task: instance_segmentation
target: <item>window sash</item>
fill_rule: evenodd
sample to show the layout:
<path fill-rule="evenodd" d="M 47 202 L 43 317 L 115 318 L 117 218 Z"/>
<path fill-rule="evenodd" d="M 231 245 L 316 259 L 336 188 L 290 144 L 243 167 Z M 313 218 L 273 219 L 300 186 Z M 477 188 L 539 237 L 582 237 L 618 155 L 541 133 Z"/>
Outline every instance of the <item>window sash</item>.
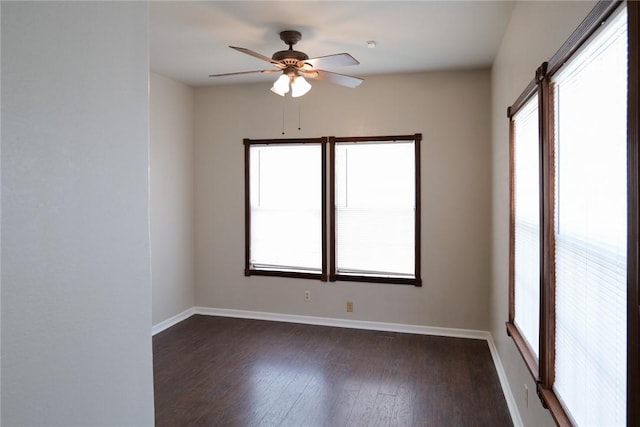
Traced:
<path fill-rule="evenodd" d="M 338 143 L 335 148 L 336 164 L 336 198 L 335 202 L 336 216 L 336 273 L 343 274 L 414 278 L 414 252 L 415 183 L 414 176 L 413 143 L 400 143 L 373 144 L 363 143 Z"/>
<path fill-rule="evenodd" d="M 245 142 L 245 275 L 266 275 L 307 278 L 326 279 L 326 161 L 325 139 L 278 140 L 247 140 Z"/>
<path fill-rule="evenodd" d="M 550 79 L 554 102 L 553 133 L 555 160 L 555 210 L 553 219 L 555 231 L 555 376 L 553 390 L 576 425 L 626 425 L 626 367 L 627 235 L 626 222 L 627 172 L 626 167 L 627 149 L 627 21 L 626 8 L 622 8 Z"/>
<path fill-rule="evenodd" d="M 533 95 L 512 117 L 511 147 L 512 153 L 512 219 L 512 279 L 510 285 L 512 287 L 511 296 L 512 323 L 518 330 L 526 344 L 526 348 L 520 351 L 530 351 L 535 364 L 529 367 L 533 372 L 537 370 L 539 335 L 540 264 L 540 207 L 539 198 L 540 182 L 539 167 L 540 163 L 538 121 L 538 99 Z"/>
<path fill-rule="evenodd" d="M 330 235 L 331 257 L 331 269 L 330 280 L 340 280 L 421 285 L 420 274 L 420 156 L 419 146 L 421 134 L 401 136 L 342 138 L 330 138 L 330 195 L 333 205 L 330 213 L 332 226 Z M 371 229 L 379 231 L 374 235 L 363 231 Z"/>

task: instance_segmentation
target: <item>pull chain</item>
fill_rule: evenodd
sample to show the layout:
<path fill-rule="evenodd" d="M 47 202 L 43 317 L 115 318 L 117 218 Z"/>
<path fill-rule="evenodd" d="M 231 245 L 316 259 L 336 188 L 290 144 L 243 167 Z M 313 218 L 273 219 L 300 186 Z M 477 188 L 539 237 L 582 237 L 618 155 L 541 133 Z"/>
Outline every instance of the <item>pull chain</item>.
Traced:
<path fill-rule="evenodd" d="M 286 96 L 282 96 L 282 120 L 281 127 L 282 125 L 281 131 L 282 135 L 285 135 L 285 105 L 286 99 L 285 101 Z M 298 129 L 300 132 L 301 128 L 301 103 L 299 99 L 295 102 L 297 103 L 298 111 Z"/>
<path fill-rule="evenodd" d="M 284 125 L 285 119 L 285 96 L 282 96 L 282 135 L 285 135 Z"/>

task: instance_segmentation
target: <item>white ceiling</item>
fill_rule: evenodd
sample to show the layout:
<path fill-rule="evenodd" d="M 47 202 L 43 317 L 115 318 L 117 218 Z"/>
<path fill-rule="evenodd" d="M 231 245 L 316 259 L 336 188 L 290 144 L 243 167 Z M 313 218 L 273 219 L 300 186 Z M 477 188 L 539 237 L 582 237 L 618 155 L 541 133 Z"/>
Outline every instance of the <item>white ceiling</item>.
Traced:
<path fill-rule="evenodd" d="M 270 64 L 229 48 L 230 45 L 248 48 L 269 57 L 276 51 L 288 48 L 278 37 L 281 30 L 296 30 L 302 32 L 302 40 L 294 47 L 312 57 L 348 52 L 359 61 L 360 65 L 336 68 L 327 70 L 359 77 L 374 74 L 395 73 L 491 66 L 508 22 L 513 5 L 512 1 L 326 1 L 220 1 L 198 2 L 190 1 L 150 2 L 150 59 L 152 71 L 193 86 L 275 80 L 273 75 L 263 74 L 210 78 L 212 74 L 273 68 Z M 376 49 L 366 48 L 368 40 L 376 40 Z"/>

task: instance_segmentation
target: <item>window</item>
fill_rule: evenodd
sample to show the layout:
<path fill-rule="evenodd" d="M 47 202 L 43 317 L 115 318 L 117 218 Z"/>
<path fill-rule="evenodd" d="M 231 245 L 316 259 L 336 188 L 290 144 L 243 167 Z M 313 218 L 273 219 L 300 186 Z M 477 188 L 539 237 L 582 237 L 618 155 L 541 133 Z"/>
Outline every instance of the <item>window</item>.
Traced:
<path fill-rule="evenodd" d="M 246 249 L 245 274 L 296 277 L 336 281 L 343 280 L 420 285 L 420 250 L 419 145 L 421 134 L 403 136 L 301 139 L 297 140 L 245 140 L 245 209 Z M 330 186 L 329 194 L 324 190 L 328 182 Z M 332 209 L 327 210 L 327 201 L 331 202 Z M 331 275 L 328 266 L 329 259 L 331 263 Z M 327 145 L 331 148 L 327 157 Z"/>
<path fill-rule="evenodd" d="M 511 118 L 511 213 L 510 226 L 512 238 L 511 243 L 510 299 L 509 314 L 510 333 L 523 342 L 519 345 L 530 371 L 537 377 L 538 361 L 540 290 L 540 211 L 539 194 L 540 168 L 538 118 L 538 98 L 532 95 L 516 112 L 510 112 Z"/>
<path fill-rule="evenodd" d="M 640 311 L 638 296 L 639 159 L 638 140 L 638 28 L 640 9 L 636 2 L 600 2 L 550 61 L 539 68 L 533 81 L 508 111 L 511 123 L 512 169 L 512 199 L 510 308 L 507 328 L 538 384 L 538 394 L 559 425 L 640 425 L 640 393 L 638 381 L 638 334 Z M 534 255 L 523 265 L 518 253 L 526 239 L 520 229 L 521 217 L 527 216 L 521 206 L 534 208 L 537 197 L 541 221 L 538 228 L 539 270 Z M 529 162 L 539 164 L 539 190 L 533 185 L 521 188 L 520 183 L 536 174 L 521 163 L 520 155 L 527 151 Z M 539 306 L 537 325 L 527 324 L 531 319 L 527 313 L 534 314 Z M 519 298 L 535 298 L 531 306 L 518 304 Z M 527 116 L 534 104 L 540 108 L 538 114 Z M 540 283 L 537 295 L 531 292 L 531 283 Z M 523 201 L 519 194 L 523 189 L 532 195 Z M 539 155 L 524 145 L 539 147 Z M 531 125 L 531 117 L 538 117 Z"/>
<path fill-rule="evenodd" d="M 553 170 L 555 186 L 554 214 L 555 268 L 555 379 L 553 389 L 576 425 L 624 425 L 626 417 L 626 333 L 627 171 L 627 21 L 626 8 L 621 8 L 598 33 L 551 78 L 550 87 L 554 110 L 552 127 L 555 159 Z"/>
<path fill-rule="evenodd" d="M 327 239 L 324 227 L 325 198 L 325 140 L 245 140 L 246 184 L 246 226 L 247 234 L 245 275 L 283 275 L 295 277 L 322 278 L 326 273 L 326 260 L 323 242 Z"/>
<path fill-rule="evenodd" d="M 420 134 L 403 137 L 373 138 L 331 138 L 333 173 L 333 224 L 331 244 L 333 270 L 329 280 L 347 280 L 372 281 L 420 285 L 419 196 L 419 150 Z"/>

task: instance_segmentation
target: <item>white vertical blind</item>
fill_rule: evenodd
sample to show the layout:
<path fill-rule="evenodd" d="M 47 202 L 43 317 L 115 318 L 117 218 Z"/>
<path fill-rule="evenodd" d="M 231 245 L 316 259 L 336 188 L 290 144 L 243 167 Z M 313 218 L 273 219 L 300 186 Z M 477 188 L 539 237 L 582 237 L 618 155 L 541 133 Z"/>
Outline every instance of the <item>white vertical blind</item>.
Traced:
<path fill-rule="evenodd" d="M 538 357 L 539 345 L 540 272 L 540 258 L 539 159 L 538 98 L 534 96 L 513 116 L 514 184 L 514 212 L 515 216 L 514 257 L 514 322 L 535 356 Z"/>
<path fill-rule="evenodd" d="M 402 142 L 338 143 L 335 148 L 336 222 L 336 269 L 339 274 L 370 275 L 386 277 L 415 277 L 415 142 L 411 141 Z"/>
<path fill-rule="evenodd" d="M 582 426 L 626 426 L 626 228 L 627 170 L 626 166 L 627 122 L 627 15 L 623 7 L 553 79 L 556 104 L 555 137 L 556 200 L 555 205 L 556 251 L 556 332 L 555 391 L 575 424 Z"/>
<path fill-rule="evenodd" d="M 321 146 L 317 144 L 250 146 L 250 193 L 251 219 L 250 264 L 253 268 L 309 272 L 320 272 L 322 267 L 322 167 Z"/>

